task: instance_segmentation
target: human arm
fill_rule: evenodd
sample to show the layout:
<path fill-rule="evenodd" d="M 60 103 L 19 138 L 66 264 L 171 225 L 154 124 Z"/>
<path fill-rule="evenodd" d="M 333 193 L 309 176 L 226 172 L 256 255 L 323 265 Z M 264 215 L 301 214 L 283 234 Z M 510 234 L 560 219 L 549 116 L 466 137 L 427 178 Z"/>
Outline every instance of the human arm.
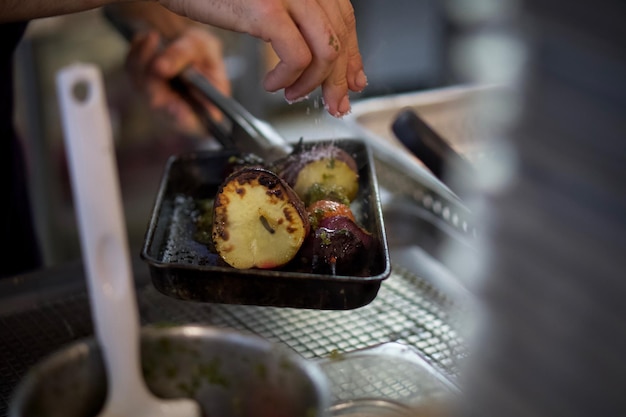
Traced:
<path fill-rule="evenodd" d="M 2 0 L 0 3 L 0 23 L 19 21 L 26 21 L 41 18 L 63 15 L 95 9 L 106 4 L 121 3 L 128 0 L 56 0 L 52 1 L 44 0 Z"/>
<path fill-rule="evenodd" d="M 249 34 L 270 43 L 279 58 L 279 63 L 265 77 L 264 86 L 269 92 L 284 89 L 286 100 L 293 101 L 305 97 L 318 87 L 322 87 L 324 101 L 329 113 L 336 116 L 346 114 L 350 108 L 348 90 L 361 91 L 367 84 L 357 40 L 354 13 L 350 0 L 160 0 L 161 4 L 173 12 L 197 21 L 225 29 Z M 4 0 L 0 5 L 0 16 L 7 21 L 28 19 L 85 10 L 116 2 L 115 0 L 56 0 L 52 3 L 45 0 Z"/>

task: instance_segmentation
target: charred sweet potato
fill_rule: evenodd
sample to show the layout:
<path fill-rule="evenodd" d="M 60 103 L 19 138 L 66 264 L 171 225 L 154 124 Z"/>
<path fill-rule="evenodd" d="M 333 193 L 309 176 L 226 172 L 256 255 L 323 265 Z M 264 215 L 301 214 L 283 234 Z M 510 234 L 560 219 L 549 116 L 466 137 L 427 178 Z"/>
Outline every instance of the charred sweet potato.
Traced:
<path fill-rule="evenodd" d="M 215 198 L 212 231 L 212 238 L 216 251 L 227 264 L 239 269 L 254 268 L 268 269 L 279 267 L 289 262 L 296 255 L 308 234 L 310 227 L 304 204 L 290 186 L 273 172 L 259 167 L 242 168 L 230 175 L 220 187 Z"/>
<path fill-rule="evenodd" d="M 307 205 L 315 201 L 311 195 L 311 191 L 317 184 L 318 188 L 327 189 L 336 194 L 344 195 L 350 202 L 356 197 L 358 190 L 358 168 L 353 157 L 341 148 L 331 144 L 324 144 L 308 148 L 300 147 L 276 165 L 276 171 L 296 192 Z"/>
<path fill-rule="evenodd" d="M 317 273 L 322 273 L 336 275 L 356 275 L 362 267 L 368 263 L 367 258 L 374 245 L 374 241 L 371 234 L 355 223 L 350 217 L 342 215 L 323 218 L 319 221 L 318 226 L 307 238 L 297 258 L 299 268 Z"/>

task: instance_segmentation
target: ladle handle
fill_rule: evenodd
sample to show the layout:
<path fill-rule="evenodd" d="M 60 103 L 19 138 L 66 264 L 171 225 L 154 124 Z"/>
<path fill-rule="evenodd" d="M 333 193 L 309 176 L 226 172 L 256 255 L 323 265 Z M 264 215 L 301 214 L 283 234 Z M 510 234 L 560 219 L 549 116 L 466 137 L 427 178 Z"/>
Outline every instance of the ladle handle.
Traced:
<path fill-rule="evenodd" d="M 137 395 L 137 389 L 145 386 L 139 368 L 139 321 L 119 185 L 112 132 L 104 91 L 101 74 L 97 67 L 89 64 L 77 64 L 62 69 L 57 76 L 57 86 L 61 109 L 61 117 L 77 215 L 96 335 L 102 347 L 110 383 L 116 384 L 114 392 L 129 395 Z"/>

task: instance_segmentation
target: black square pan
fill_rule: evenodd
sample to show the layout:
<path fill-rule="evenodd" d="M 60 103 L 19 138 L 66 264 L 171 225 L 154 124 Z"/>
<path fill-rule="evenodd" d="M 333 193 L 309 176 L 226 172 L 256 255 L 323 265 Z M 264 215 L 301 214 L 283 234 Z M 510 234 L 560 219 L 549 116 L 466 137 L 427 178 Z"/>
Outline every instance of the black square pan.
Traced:
<path fill-rule="evenodd" d="M 353 309 L 367 304 L 375 298 L 382 282 L 390 273 L 390 262 L 373 159 L 370 149 L 364 142 L 354 139 L 340 139 L 331 142 L 347 151 L 354 157 L 359 169 L 359 192 L 352 204 L 352 209 L 358 222 L 372 234 L 375 242 L 364 276 L 344 276 L 307 273 L 284 270 L 236 269 L 222 264 L 217 254 L 210 251 L 206 245 L 197 241 L 194 215 L 198 202 L 213 198 L 223 179 L 228 160 L 236 151 L 204 151 L 175 156 L 169 159 L 160 185 L 140 257 L 149 265 L 152 282 L 161 293 L 178 299 L 202 302 L 336 310 Z M 325 142 L 305 142 L 306 147 Z"/>

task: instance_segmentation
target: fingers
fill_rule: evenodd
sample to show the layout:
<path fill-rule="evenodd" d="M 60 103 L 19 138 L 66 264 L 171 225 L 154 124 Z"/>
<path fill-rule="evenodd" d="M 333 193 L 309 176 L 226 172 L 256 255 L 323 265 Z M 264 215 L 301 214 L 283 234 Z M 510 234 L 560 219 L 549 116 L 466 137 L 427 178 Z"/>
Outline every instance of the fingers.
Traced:
<path fill-rule="evenodd" d="M 144 93 L 148 98 L 150 106 L 155 109 L 160 109 L 165 108 L 172 95 L 162 78 L 156 77 L 153 71 L 153 67 L 154 57 L 158 55 L 161 41 L 158 33 L 154 31 L 148 31 L 138 35 L 133 39 L 126 61 L 126 66 L 132 81 L 136 88 Z"/>
<path fill-rule="evenodd" d="M 348 42 L 349 30 L 338 6 L 338 2 L 334 0 L 318 0 L 335 28 L 339 38 L 337 43 L 338 56 L 329 75 L 322 84 L 322 89 L 325 107 L 330 114 L 337 117 L 341 117 L 349 112 L 351 107 L 348 95 L 348 90 L 349 86 L 347 77 L 348 61 L 346 46 Z"/>
<path fill-rule="evenodd" d="M 134 85 L 147 97 L 150 107 L 158 112 L 164 112 L 172 118 L 178 127 L 189 133 L 198 133 L 200 126 L 199 121 L 189 104 L 180 97 L 170 86 L 170 80 L 186 68 L 192 65 L 204 75 L 225 95 L 230 95 L 230 84 L 222 54 L 221 42 L 206 30 L 190 27 L 164 47 L 157 32 L 151 31 L 137 35 L 132 42 L 127 58 L 126 65 Z M 214 120 L 221 120 L 222 116 L 221 112 L 205 100 L 204 104 Z"/>
<path fill-rule="evenodd" d="M 349 0 L 339 0 L 337 3 L 346 29 L 345 36 L 342 40 L 344 47 L 345 54 L 347 55 L 347 64 L 346 77 L 350 90 L 357 92 L 361 92 L 367 85 L 367 78 L 365 74 L 362 59 L 359 48 L 356 27 L 356 19 L 352 5 Z"/>
<path fill-rule="evenodd" d="M 192 66 L 203 75 L 223 94 L 227 96 L 231 94 L 230 80 L 227 75 L 226 67 L 222 55 L 221 42 L 207 31 L 196 28 L 189 28 L 186 33 L 173 41 L 155 57 L 152 67 L 157 77 L 163 80 L 168 80 L 174 77 L 188 67 Z M 207 100 L 202 98 L 195 98 L 201 101 L 208 110 L 214 120 L 221 120 L 223 116 L 220 111 Z M 179 106 L 175 108 L 192 108 L 186 105 Z M 174 100 L 181 101 L 176 94 Z"/>
<path fill-rule="evenodd" d="M 153 31 L 137 34 L 131 43 L 129 51 L 127 55 L 125 65 L 127 70 L 134 85 L 141 90 L 144 87 L 150 64 L 158 49 L 160 40 L 158 34 Z"/>
<path fill-rule="evenodd" d="M 222 46 L 221 42 L 216 36 L 205 30 L 195 29 L 190 29 L 188 38 L 198 45 L 198 49 L 192 52 L 190 59 L 191 64 L 200 72 L 205 75 L 220 92 L 227 96 L 231 95 L 231 86 L 223 56 Z M 198 53 L 198 51 L 204 51 L 204 53 Z"/>
<path fill-rule="evenodd" d="M 367 79 L 364 72 L 356 31 L 356 21 L 351 3 L 347 0 L 319 0 L 333 23 L 334 27 L 338 28 L 342 49 L 331 73 L 322 85 L 323 97 L 327 111 L 332 115 L 340 117 L 349 113 L 351 108 L 348 90 L 359 92 L 367 86 Z"/>
<path fill-rule="evenodd" d="M 271 92 L 281 88 L 285 88 L 285 98 L 289 101 L 296 101 L 306 96 L 323 83 L 331 73 L 341 53 L 340 37 L 337 33 L 337 23 L 341 21 L 341 17 L 336 13 L 331 15 L 335 20 L 331 20 L 327 12 L 318 1 L 312 0 L 293 2 L 286 19 L 282 20 L 280 25 L 272 25 L 268 34 L 271 43 L 280 60 L 276 68 L 269 73 L 264 86 Z"/>
<path fill-rule="evenodd" d="M 247 33 L 270 43 L 279 58 L 279 63 L 266 74 L 263 84 L 265 89 L 273 92 L 284 88 L 286 100 L 292 101 L 305 97 L 321 85 L 326 107 L 331 114 L 339 116 L 349 111 L 348 91 L 361 91 L 367 84 L 357 40 L 354 12 L 350 0 L 214 0 L 208 1 L 160 0 L 161 4 L 181 15 L 226 29 Z"/>
<path fill-rule="evenodd" d="M 294 85 L 306 69 L 311 65 L 314 56 L 328 57 L 331 61 L 336 54 L 335 49 L 323 44 L 324 33 L 332 34 L 332 29 L 324 12 L 315 1 L 304 1 L 303 3 L 311 3 L 310 19 L 307 26 L 299 27 L 290 14 L 285 10 L 278 12 L 267 11 L 268 14 L 276 13 L 268 17 L 267 21 L 272 21 L 272 25 L 262 26 L 260 36 L 270 42 L 280 61 L 266 76 L 264 80 L 264 89 L 273 92 L 293 85 L 292 91 L 285 95 L 288 100 L 295 100 L 309 93 L 312 89 L 307 90 L 305 86 L 299 88 Z M 323 76 L 317 80 L 316 86 L 321 84 Z M 301 18 L 305 17 L 304 12 L 300 12 Z"/>
<path fill-rule="evenodd" d="M 270 42 L 280 61 L 266 76 L 263 86 L 269 91 L 276 91 L 284 87 L 285 97 L 290 102 L 304 98 L 318 87 L 322 87 L 325 106 L 331 115 L 340 116 L 347 114 L 350 110 L 348 91 L 362 91 L 367 84 L 357 40 L 354 12 L 349 0 L 304 0 L 290 1 L 286 0 L 288 13 L 280 13 L 280 18 L 276 18 L 276 10 L 272 9 L 264 11 L 269 14 L 274 13 L 271 18 L 260 20 L 266 22 L 271 20 L 272 24 L 261 30 L 260 36 Z"/>
<path fill-rule="evenodd" d="M 339 13 L 334 0 L 323 0 L 321 1 L 314 1 L 306 7 L 297 7 L 293 10 L 292 17 L 299 26 L 312 52 L 312 59 L 310 64 L 302 73 L 296 82 L 285 89 L 285 97 L 289 100 L 298 99 L 308 94 L 320 85 L 326 84 L 330 89 L 326 94 L 332 103 L 337 103 L 347 92 L 347 84 L 345 78 L 345 61 L 343 57 L 341 39 L 345 30 L 345 26 Z M 319 18 L 325 26 L 318 24 L 310 26 L 312 10 L 316 10 Z M 331 112 L 337 112 L 334 107 Z"/>

